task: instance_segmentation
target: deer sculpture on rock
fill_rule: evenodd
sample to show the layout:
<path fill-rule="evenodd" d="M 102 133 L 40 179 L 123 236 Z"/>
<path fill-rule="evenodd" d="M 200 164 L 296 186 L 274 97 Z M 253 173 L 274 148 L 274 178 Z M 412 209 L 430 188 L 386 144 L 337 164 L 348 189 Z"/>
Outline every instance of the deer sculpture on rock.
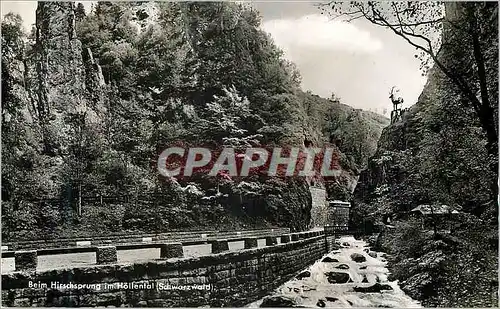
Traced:
<path fill-rule="evenodd" d="M 399 89 L 398 91 L 394 85 L 391 89 L 389 98 L 391 99 L 393 105 L 393 109 L 391 112 L 391 124 L 394 123 L 400 119 L 401 119 L 402 115 L 402 111 L 401 106 L 402 105 L 404 101 L 402 97 L 397 97 L 396 99 L 396 95 L 399 91 Z"/>

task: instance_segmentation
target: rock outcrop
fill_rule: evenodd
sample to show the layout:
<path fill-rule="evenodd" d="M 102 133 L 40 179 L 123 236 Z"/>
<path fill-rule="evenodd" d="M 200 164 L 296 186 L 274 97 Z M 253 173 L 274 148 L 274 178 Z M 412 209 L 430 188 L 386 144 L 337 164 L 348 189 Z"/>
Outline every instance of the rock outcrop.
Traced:
<path fill-rule="evenodd" d="M 36 14 L 36 41 L 33 64 L 36 68 L 37 89 L 35 91 L 37 95 L 37 108 L 40 119 L 50 119 L 64 111 L 75 113 L 85 107 L 85 68 L 83 63 L 81 42 L 77 39 L 75 29 L 74 2 L 39 2 Z"/>
<path fill-rule="evenodd" d="M 11 92 L 24 99 L 24 117 L 26 121 L 31 122 L 35 121 L 35 126 L 41 126 L 45 143 L 57 147 L 45 147 L 58 149 L 51 155 L 57 155 L 66 152 L 68 145 L 65 136 L 75 129 L 74 119 L 68 119 L 69 114 L 75 116 L 80 115 L 79 119 L 82 123 L 99 121 L 97 115 L 88 103 L 90 89 L 98 91 L 97 87 L 88 87 L 86 75 L 89 73 L 84 62 L 81 41 L 76 37 L 74 6 L 74 2 L 39 2 L 36 12 L 36 25 L 35 42 L 28 52 L 22 55 L 22 60 L 17 60 L 17 64 L 8 69 L 10 74 L 14 74 L 20 81 Z M 102 80 L 95 83 L 103 87 Z M 99 70 L 97 65 L 94 70 Z M 94 80 L 99 80 L 98 75 Z"/>

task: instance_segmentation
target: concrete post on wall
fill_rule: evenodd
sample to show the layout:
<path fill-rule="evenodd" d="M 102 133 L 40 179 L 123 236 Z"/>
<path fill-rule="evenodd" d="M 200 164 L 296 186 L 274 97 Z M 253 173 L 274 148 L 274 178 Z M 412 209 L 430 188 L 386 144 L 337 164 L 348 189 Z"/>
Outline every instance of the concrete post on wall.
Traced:
<path fill-rule="evenodd" d="M 220 253 L 225 251 L 229 251 L 228 241 L 226 240 L 215 240 L 211 242 L 212 249 L 212 253 L 215 254 Z"/>
<path fill-rule="evenodd" d="M 184 255 L 182 243 L 165 243 L 167 244 L 162 244 L 160 247 L 160 258 L 163 259 L 176 258 L 180 258 L 184 257 Z"/>
<path fill-rule="evenodd" d="M 327 194 L 325 188 L 319 188 L 311 187 L 309 188 L 311 195 L 312 200 L 311 215 L 310 228 L 321 227 L 325 225 L 327 221 Z"/>
<path fill-rule="evenodd" d="M 258 239 L 255 237 L 244 238 L 244 249 L 249 249 L 258 247 Z"/>
<path fill-rule="evenodd" d="M 14 255 L 15 257 L 15 270 L 18 271 L 35 271 L 37 266 L 37 251 L 35 250 L 31 250 L 27 251 L 16 251 Z"/>
<path fill-rule="evenodd" d="M 266 246 L 272 246 L 277 244 L 277 238 L 274 236 L 267 236 L 266 239 Z"/>
<path fill-rule="evenodd" d="M 282 235 L 281 238 L 281 243 L 286 243 L 290 242 L 290 235 Z"/>
<path fill-rule="evenodd" d="M 96 256 L 96 260 L 97 264 L 109 264 L 116 263 L 117 261 L 117 251 L 116 246 L 99 246 L 98 248 L 97 246 Z"/>

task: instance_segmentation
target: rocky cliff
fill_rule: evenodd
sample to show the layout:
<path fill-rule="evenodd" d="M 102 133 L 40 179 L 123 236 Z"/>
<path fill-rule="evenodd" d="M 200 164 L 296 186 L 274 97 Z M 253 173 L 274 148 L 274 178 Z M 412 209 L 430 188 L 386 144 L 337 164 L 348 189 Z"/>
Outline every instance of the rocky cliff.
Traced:
<path fill-rule="evenodd" d="M 401 120 L 385 128 L 381 135 L 375 155 L 369 160 L 368 168 L 362 172 L 354 194 L 352 225 L 365 229 L 367 233 L 381 232 L 374 245 L 386 250 L 392 255 L 389 259 L 394 279 L 398 279 L 404 291 L 427 306 L 493 306 L 497 305 L 498 230 L 496 197 L 492 186 L 496 185 L 498 173 L 492 172 L 491 166 L 497 158 L 489 154 L 488 135 L 477 111 L 469 99 L 439 67 L 435 66 L 430 72 L 427 83 L 416 104 L 409 109 Z M 444 34 L 445 45 L 439 59 L 450 70 L 465 81 L 475 83 L 469 74 L 477 69 L 471 62 L 478 61 L 467 58 L 468 36 L 457 36 L 457 29 L 446 28 Z M 425 219 L 426 225 L 408 215 L 409 211 L 421 204 L 446 204 L 459 212 L 458 216 L 435 219 L 431 216 Z M 498 18 L 496 6 L 486 7 L 456 3 L 447 7 L 447 14 L 451 14 L 453 21 L 470 24 L 465 12 L 475 11 L 482 19 Z M 494 63 L 493 43 L 486 44 L 491 39 L 497 40 L 496 31 L 488 32 L 490 36 L 483 36 L 483 54 L 491 56 L 487 63 Z M 492 85 L 498 82 L 498 71 L 492 70 L 487 75 L 486 83 Z M 497 89 L 493 86 L 488 90 L 491 97 L 497 98 Z M 463 58 L 472 60 L 468 64 L 464 64 Z M 448 225 L 444 229 L 439 224 Z M 461 53 L 464 58 L 456 57 Z"/>
<path fill-rule="evenodd" d="M 44 120 L 66 111 L 74 113 L 79 109 L 84 108 L 85 76 L 85 70 L 82 58 L 82 49 L 81 42 L 76 38 L 74 12 L 74 4 L 69 2 L 51 3 L 40 2 L 36 12 L 36 40 L 32 62 L 36 69 L 37 103 L 38 116 Z"/>
<path fill-rule="evenodd" d="M 416 104 L 407 111 L 402 120 L 385 128 L 380 137 L 375 155 L 369 160 L 368 169 L 362 172 L 355 194 L 356 201 L 385 208 L 387 212 L 407 211 L 421 203 L 441 202 L 455 205 L 467 212 L 479 213 L 495 211 L 492 207 L 484 207 L 491 202 L 492 191 L 490 184 L 495 182 L 496 178 L 490 168 L 491 162 L 497 160 L 489 154 L 487 136 L 477 111 L 453 81 L 436 65 L 429 73 L 427 82 Z M 460 38 L 445 27 L 444 40 L 449 42 L 440 55 L 440 61 L 449 70 L 456 70 L 456 74 L 464 74 L 464 80 L 471 77 L 462 71 L 463 63 L 457 63 L 456 49 L 463 50 L 464 45 L 458 45 Z M 465 7 L 454 5 L 447 5 L 447 20 L 451 15 L 453 21 L 465 22 L 464 17 L 458 19 L 457 14 L 464 11 Z M 488 83 L 493 85 L 498 78 L 494 69 L 487 74 Z M 492 86 L 488 94 L 493 98 L 497 97 L 498 90 Z M 494 45 L 485 45 L 484 55 L 489 55 Z M 492 55 L 490 61 L 494 62 L 496 56 Z M 485 43 L 490 39 L 484 37 Z M 493 110 L 494 118 L 497 112 Z"/>

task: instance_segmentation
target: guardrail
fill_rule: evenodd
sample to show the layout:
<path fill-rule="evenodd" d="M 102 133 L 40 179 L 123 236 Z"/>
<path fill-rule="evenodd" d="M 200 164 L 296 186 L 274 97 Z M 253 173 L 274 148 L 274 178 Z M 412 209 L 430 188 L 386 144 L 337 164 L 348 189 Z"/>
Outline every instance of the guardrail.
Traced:
<path fill-rule="evenodd" d="M 123 234 L 119 234 L 100 236 L 95 236 L 72 238 L 46 239 L 34 240 L 27 241 L 2 243 L 2 251 L 12 250 L 33 250 L 43 248 L 54 248 L 80 246 L 99 245 L 108 245 L 112 243 L 136 243 L 167 240 L 174 241 L 181 241 L 194 240 L 215 237 L 250 236 L 256 236 L 266 234 L 282 234 L 291 232 L 289 228 L 283 228 L 273 227 L 275 228 L 247 230 L 239 232 L 231 231 L 209 230 L 183 231 L 174 231 L 162 233 L 154 233 L 137 235 Z"/>
<path fill-rule="evenodd" d="M 38 256 L 75 253 L 96 253 L 96 265 L 117 263 L 117 251 L 156 248 L 160 248 L 160 259 L 179 258 L 184 257 L 184 246 L 203 244 L 211 244 L 211 253 L 216 254 L 229 251 L 229 242 L 244 241 L 244 249 L 257 248 L 260 237 L 247 237 L 233 237 L 226 239 L 212 239 L 178 242 L 166 242 L 127 244 L 111 246 L 92 246 L 84 247 L 56 248 L 32 250 L 2 252 L 2 258 L 15 257 L 15 271 L 31 271 L 36 270 L 38 260 Z M 306 232 L 278 235 L 269 235 L 265 237 L 266 242 L 266 246 L 273 246 L 278 244 L 277 237 L 281 238 L 279 243 L 283 244 L 323 235 L 324 231 L 310 231 Z"/>

